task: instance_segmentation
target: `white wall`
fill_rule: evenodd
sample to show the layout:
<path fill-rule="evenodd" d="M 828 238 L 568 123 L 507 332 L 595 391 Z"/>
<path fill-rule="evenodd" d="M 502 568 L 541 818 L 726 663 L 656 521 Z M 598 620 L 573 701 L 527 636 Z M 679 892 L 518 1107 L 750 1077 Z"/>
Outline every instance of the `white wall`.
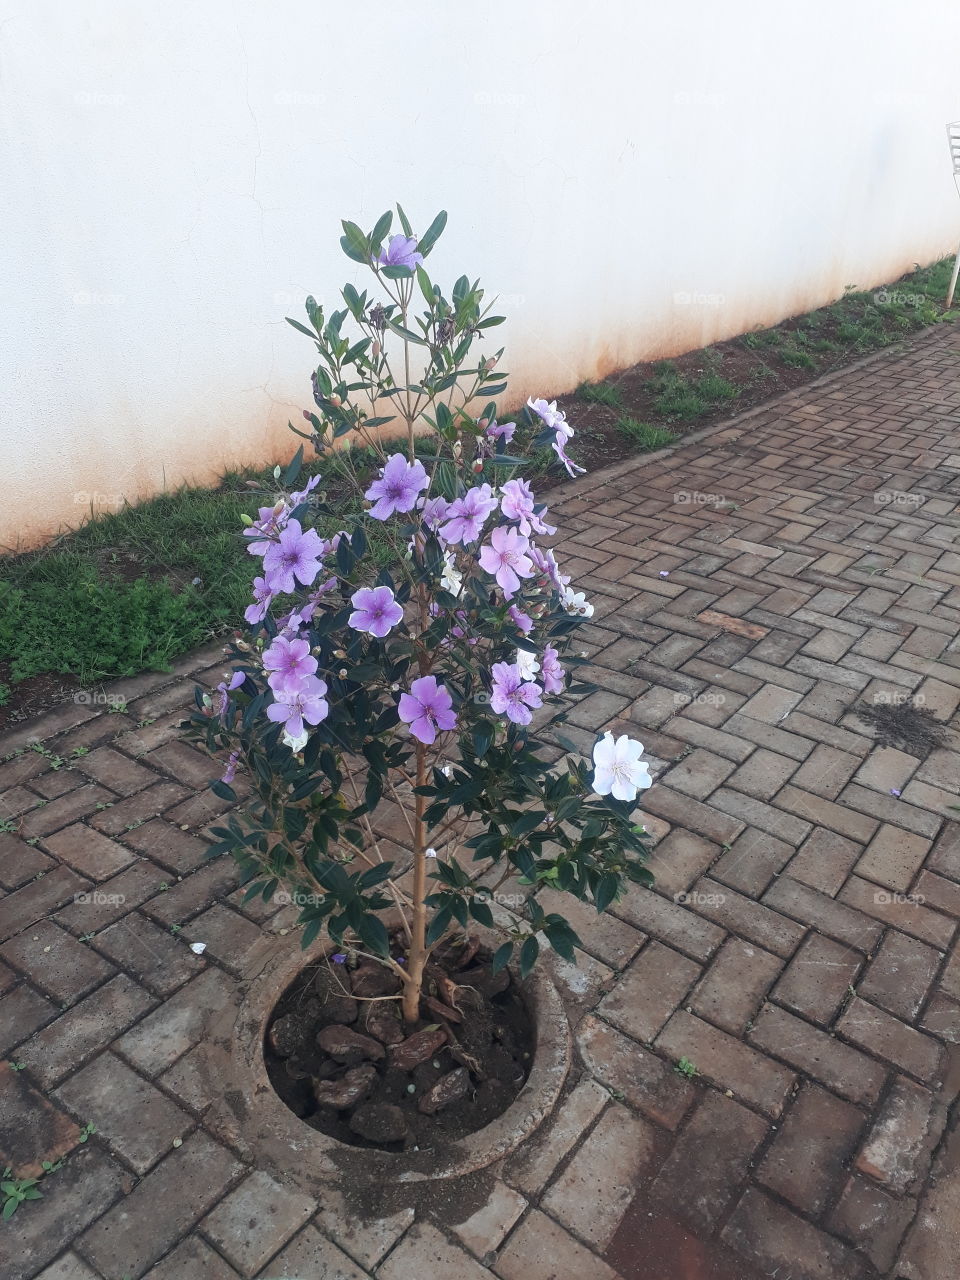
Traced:
<path fill-rule="evenodd" d="M 960 8 L 954 0 L 812 0 L 800 7 L 761 0 L 513 0 L 332 3 L 328 0 L 9 0 L 0 6 L 0 245 L 2 399 L 0 545 L 30 544 L 84 516 L 84 491 L 108 506 L 184 480 L 209 481 L 226 462 L 263 461 L 292 450 L 285 423 L 310 403 L 311 345 L 283 322 L 309 291 L 326 300 L 357 270 L 339 253 L 339 218 L 367 224 L 398 198 L 421 227 L 443 205 L 451 221 L 430 266 L 447 283 L 463 270 L 505 297 L 507 360 L 517 392 L 561 390 L 647 356 L 676 353 L 833 299 L 850 283 L 870 287 L 950 251 L 960 234 L 960 205 L 951 178 L 943 124 L 960 116 Z"/>

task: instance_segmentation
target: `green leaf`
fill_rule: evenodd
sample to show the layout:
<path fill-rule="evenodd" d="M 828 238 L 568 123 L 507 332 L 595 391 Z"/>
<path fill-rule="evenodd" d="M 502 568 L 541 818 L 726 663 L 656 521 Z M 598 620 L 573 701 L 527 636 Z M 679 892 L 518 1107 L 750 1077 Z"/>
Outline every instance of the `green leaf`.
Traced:
<path fill-rule="evenodd" d="M 413 235 L 411 224 L 399 202 L 396 207 L 403 231 L 406 237 L 409 238 Z"/>
<path fill-rule="evenodd" d="M 539 955 L 539 943 L 536 935 L 531 935 L 524 943 L 521 949 L 519 961 L 519 966 L 521 979 L 525 979 L 531 971 Z"/>
<path fill-rule="evenodd" d="M 384 239 L 388 234 L 391 228 L 393 215 L 391 211 L 387 211 L 378 220 L 371 234 L 370 239 L 371 252 L 374 256 L 378 254 Z"/>
<path fill-rule="evenodd" d="M 375 954 L 385 957 L 389 955 L 389 936 L 383 923 L 377 916 L 366 914 L 363 918 L 357 930 L 362 941 Z"/>
<path fill-rule="evenodd" d="M 407 266 L 396 264 L 392 264 L 381 267 L 381 273 L 386 277 L 390 279 L 401 279 L 413 276 L 413 269 Z"/>
<path fill-rule="evenodd" d="M 238 798 L 234 790 L 227 784 L 220 780 L 216 780 L 210 783 L 210 790 L 220 798 L 232 802 L 236 802 Z"/>
<path fill-rule="evenodd" d="M 598 914 L 604 912 L 615 897 L 619 887 L 619 876 L 615 873 L 609 872 L 602 875 L 594 893 L 594 900 Z"/>
<path fill-rule="evenodd" d="M 452 917 L 452 910 L 448 905 L 440 909 L 431 921 L 426 934 L 426 944 L 431 945 L 441 937 L 449 925 Z"/>
<path fill-rule="evenodd" d="M 475 898 L 470 900 L 469 907 L 470 915 L 481 924 L 487 927 L 494 927 L 494 918 L 491 910 L 487 902 L 482 899 Z"/>
<path fill-rule="evenodd" d="M 298 449 L 294 457 L 287 467 L 283 475 L 283 483 L 285 487 L 292 485 L 299 475 L 302 465 L 304 453 L 304 447 L 302 444 Z"/>
<path fill-rule="evenodd" d="M 365 264 L 369 264 L 371 257 L 370 245 L 368 239 L 357 225 L 348 221 L 342 221 L 344 234 L 340 242 L 344 253 L 353 260 Z"/>
<path fill-rule="evenodd" d="M 293 327 L 313 340 L 313 341 L 317 341 L 317 334 L 299 322 L 289 317 L 286 317 L 287 322 Z"/>
<path fill-rule="evenodd" d="M 491 963 L 491 971 L 492 975 L 496 975 L 507 965 L 511 958 L 514 946 L 514 942 L 507 942 L 500 946 L 494 954 Z"/>
<path fill-rule="evenodd" d="M 426 257 L 429 253 L 445 228 L 447 220 L 447 211 L 441 211 L 435 218 L 426 232 L 419 240 L 417 245 L 418 251 Z"/>

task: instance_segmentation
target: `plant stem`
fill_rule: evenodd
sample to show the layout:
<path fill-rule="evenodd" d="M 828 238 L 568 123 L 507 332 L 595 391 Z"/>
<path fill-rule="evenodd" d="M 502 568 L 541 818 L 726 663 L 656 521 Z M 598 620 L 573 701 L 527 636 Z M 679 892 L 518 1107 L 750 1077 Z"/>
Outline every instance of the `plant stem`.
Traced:
<path fill-rule="evenodd" d="M 415 799 L 414 875 L 412 895 L 413 911 L 407 969 L 410 980 L 403 991 L 403 1017 L 406 1024 L 412 1024 L 419 1020 L 419 1006 L 427 954 L 425 938 L 426 930 L 426 825 L 424 821 L 425 797 L 418 794 Z M 417 786 L 424 786 L 427 780 L 427 753 L 424 744 L 418 743 L 416 752 L 417 762 Z"/>

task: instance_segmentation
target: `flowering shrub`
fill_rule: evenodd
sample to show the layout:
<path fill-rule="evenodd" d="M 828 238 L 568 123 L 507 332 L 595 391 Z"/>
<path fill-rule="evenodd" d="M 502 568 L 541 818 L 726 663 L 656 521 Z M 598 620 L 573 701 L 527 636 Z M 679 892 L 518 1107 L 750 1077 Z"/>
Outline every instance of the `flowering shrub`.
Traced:
<path fill-rule="evenodd" d="M 495 356 L 471 357 L 474 343 L 503 318 L 490 315 L 478 285 L 461 276 L 446 297 L 422 265 L 445 226 L 444 213 L 418 238 L 398 205 L 402 233 L 390 236 L 392 214 L 384 214 L 369 235 L 347 221 L 341 243 L 347 256 L 373 272 L 376 294 L 343 286 L 344 309 L 328 314 L 310 297 L 305 305 L 310 327 L 291 321 L 319 350 L 309 431 L 298 431 L 322 459 L 346 435 L 374 449 L 382 464 L 373 482 L 345 468 L 368 506 L 352 528 L 325 540 L 310 523 L 332 513 L 316 473 L 299 490 L 304 445 L 243 535 L 260 567 L 245 616 L 250 631 L 234 645 L 235 669 L 212 697 L 198 689 L 194 724 L 212 752 L 229 752 L 226 773 L 212 788 L 230 802 L 237 770 L 248 772 L 254 799 L 217 829 L 216 854 L 230 849 L 251 881 L 247 895 L 269 899 L 282 883 L 300 905 L 304 947 L 326 926 L 334 941 L 378 958 L 401 978 L 404 1020 L 417 1021 L 426 958 L 453 925 L 494 924 L 489 897 L 510 875 L 569 892 L 604 911 L 630 880 L 646 883 L 644 832 L 630 818 L 640 789 L 651 785 L 639 743 L 607 733 L 596 746 L 592 770 L 551 726 L 556 741 L 572 750 L 561 763 L 533 724 L 536 713 L 554 703 L 553 726 L 563 722 L 565 700 L 591 687 L 573 680 L 572 632 L 594 611 L 539 539 L 557 532 L 520 471 L 533 450 L 548 447 L 570 476 L 581 470 L 567 453 L 574 431 L 556 404 L 533 398 L 514 422 L 498 422 L 496 398 L 507 388 Z M 529 973 L 543 940 L 571 961 L 579 938 L 561 913 L 545 914 L 532 898 L 527 919 L 510 924 L 492 963 L 498 971 L 518 947 L 520 972 Z M 404 817 L 413 854 L 412 873 L 398 884 L 373 817 L 383 799 L 394 801 Z M 395 549 L 390 566 L 378 570 L 367 537 L 374 524 Z M 380 916 L 387 908 L 398 908 L 406 945 L 398 952 Z"/>

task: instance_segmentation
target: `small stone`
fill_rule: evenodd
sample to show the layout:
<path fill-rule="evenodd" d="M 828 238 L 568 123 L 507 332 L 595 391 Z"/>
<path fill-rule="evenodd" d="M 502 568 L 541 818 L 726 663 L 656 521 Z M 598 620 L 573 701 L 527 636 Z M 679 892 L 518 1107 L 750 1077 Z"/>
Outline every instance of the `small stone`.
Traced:
<path fill-rule="evenodd" d="M 433 1056 L 446 1042 L 446 1032 L 441 1028 L 435 1029 L 427 1028 L 408 1037 L 400 1043 L 390 1047 L 390 1066 L 399 1070 L 410 1071 Z"/>
<path fill-rule="evenodd" d="M 384 1046 L 378 1041 L 342 1025 L 333 1025 L 323 1028 L 317 1035 L 317 1045 L 336 1061 L 352 1065 L 367 1059 L 375 1061 L 382 1059 L 385 1054 Z"/>
<path fill-rule="evenodd" d="M 314 1095 L 319 1105 L 339 1110 L 346 1110 L 354 1106 L 365 1098 L 378 1075 L 376 1068 L 369 1062 L 350 1069 L 339 1081 L 314 1081 Z"/>
<path fill-rule="evenodd" d="M 489 999 L 503 992 L 510 985 L 510 976 L 507 969 L 501 969 L 495 976 L 491 972 L 489 966 L 478 966 L 462 972 L 457 977 L 458 985 L 473 987 Z"/>
<path fill-rule="evenodd" d="M 423 1114 L 432 1114 L 451 1104 L 460 1100 L 466 1095 L 470 1086 L 469 1072 L 464 1067 L 459 1067 L 445 1075 L 419 1099 L 418 1108 Z"/>
<path fill-rule="evenodd" d="M 322 1005 L 320 1013 L 322 1018 L 326 1023 L 346 1025 L 356 1021 L 359 1013 L 359 1006 L 356 1000 L 349 996 L 336 995 L 328 997 Z"/>
<path fill-rule="evenodd" d="M 394 1105 L 373 1103 L 359 1106 L 350 1118 L 349 1126 L 352 1131 L 368 1141 L 380 1143 L 388 1143 L 404 1141 L 408 1134 L 408 1126 L 402 1110 Z"/>
<path fill-rule="evenodd" d="M 404 1038 L 404 1033 L 399 1017 L 386 1006 L 379 1003 L 373 1003 L 368 1006 L 368 1011 L 364 1020 L 365 1030 L 384 1044 L 390 1045 L 400 1043 Z"/>
<path fill-rule="evenodd" d="M 362 964 L 351 974 L 351 988 L 355 996 L 366 998 L 373 998 L 396 994 L 399 988 L 400 979 L 384 966 L 372 964 Z"/>
<path fill-rule="evenodd" d="M 290 1057 L 300 1047 L 303 1037 L 302 1021 L 296 1014 L 290 1013 L 277 1018 L 270 1027 L 268 1033 L 268 1040 L 274 1052 L 280 1057 Z"/>

